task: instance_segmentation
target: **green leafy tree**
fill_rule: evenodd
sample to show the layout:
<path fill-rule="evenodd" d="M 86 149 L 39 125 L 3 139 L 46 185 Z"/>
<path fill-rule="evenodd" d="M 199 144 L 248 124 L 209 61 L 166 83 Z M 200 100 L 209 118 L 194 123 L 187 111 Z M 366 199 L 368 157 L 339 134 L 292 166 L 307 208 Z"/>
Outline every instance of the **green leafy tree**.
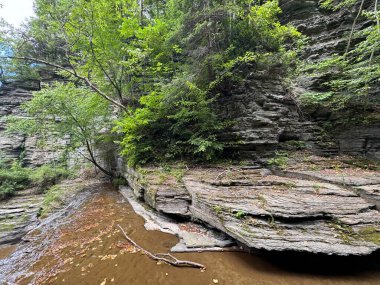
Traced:
<path fill-rule="evenodd" d="M 71 103 L 76 100 L 74 94 L 86 103 L 84 93 L 91 97 L 95 94 L 112 104 L 120 110 L 115 130 L 120 136 L 122 151 L 131 163 L 178 158 L 210 160 L 222 152 L 223 145 L 218 139 L 227 123 L 218 118 L 214 105 L 216 99 L 223 90 L 217 86 L 242 65 L 250 63 L 257 68 L 280 65 L 286 70 L 293 64 L 301 35 L 292 26 L 281 24 L 277 17 L 281 12 L 278 1 L 224 0 L 64 0 L 37 0 L 35 5 L 37 18 L 31 22 L 24 34 L 13 46 L 15 54 L 14 59 L 37 63 L 37 66 L 46 65 L 61 70 L 60 75 L 77 86 L 63 84 L 41 91 L 34 101 L 42 108 L 56 100 L 61 104 L 68 100 L 66 113 L 72 107 L 78 112 Z M 49 109 L 49 116 L 63 116 L 58 109 Z M 30 113 L 38 119 L 37 109 L 29 108 Z M 71 128 L 61 129 L 59 133 L 72 132 Z M 63 95 L 66 87 L 71 96 Z M 61 94 L 56 96 L 46 94 Z"/>
<path fill-rule="evenodd" d="M 23 132 L 29 134 L 37 135 L 42 140 L 48 141 L 69 140 L 67 146 L 69 151 L 75 151 L 92 163 L 105 174 L 112 176 L 112 174 L 99 163 L 96 153 L 96 145 L 104 139 L 102 133 L 110 124 L 110 111 L 109 103 L 104 99 L 85 87 L 78 87 L 71 83 L 58 83 L 53 86 L 34 93 L 33 98 L 22 106 L 31 119 L 22 119 L 11 116 L 8 120 L 8 132 Z"/>
<path fill-rule="evenodd" d="M 224 128 L 224 123 L 220 121 L 211 108 L 212 99 L 208 99 L 206 93 L 198 88 L 190 82 L 178 79 L 171 84 L 140 99 L 142 107 L 135 110 L 130 116 L 118 121 L 114 131 L 118 132 L 123 134 L 121 144 L 123 148 L 122 152 L 127 158 L 130 165 L 141 164 L 148 162 L 177 159 L 181 159 L 210 160 L 223 149 L 223 144 L 217 141 L 217 132 Z"/>

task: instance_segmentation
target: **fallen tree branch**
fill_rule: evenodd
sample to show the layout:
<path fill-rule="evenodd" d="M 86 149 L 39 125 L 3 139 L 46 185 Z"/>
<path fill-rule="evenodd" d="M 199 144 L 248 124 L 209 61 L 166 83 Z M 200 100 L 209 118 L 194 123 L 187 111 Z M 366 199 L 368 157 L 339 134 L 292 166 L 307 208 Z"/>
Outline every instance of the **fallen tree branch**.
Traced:
<path fill-rule="evenodd" d="M 140 246 L 130 238 L 119 224 L 118 223 L 118 227 L 121 231 L 126 239 L 134 246 L 146 255 L 152 259 L 157 261 L 161 261 L 174 266 L 179 267 L 189 267 L 205 269 L 206 268 L 204 265 L 194 262 L 183 260 L 179 260 L 170 254 L 168 253 L 164 254 L 162 253 L 154 254 L 145 249 Z"/>

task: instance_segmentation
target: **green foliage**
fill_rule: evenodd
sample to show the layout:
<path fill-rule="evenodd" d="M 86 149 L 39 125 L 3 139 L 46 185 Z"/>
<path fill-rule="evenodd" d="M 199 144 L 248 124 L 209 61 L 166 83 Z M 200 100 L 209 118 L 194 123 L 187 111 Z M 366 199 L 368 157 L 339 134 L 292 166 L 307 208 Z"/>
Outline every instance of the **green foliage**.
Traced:
<path fill-rule="evenodd" d="M 131 115 L 116 123 L 115 131 L 123 134 L 123 138 L 121 142 L 123 149 L 122 153 L 126 156 L 130 164 L 143 163 L 154 160 L 182 159 L 186 158 L 208 160 L 214 158 L 216 154 L 222 150 L 223 145 L 217 141 L 216 133 L 223 128 L 223 123 L 220 122 L 210 106 L 212 99 L 208 99 L 206 93 L 188 81 L 178 79 L 171 85 L 165 86 L 160 93 L 153 92 L 141 98 L 141 108 L 137 108 Z"/>
<path fill-rule="evenodd" d="M 288 154 L 285 152 L 276 152 L 276 156 L 268 160 L 268 164 L 272 166 L 276 166 L 282 169 L 286 168 L 286 167 L 288 164 L 288 159 L 289 161 Z"/>
<path fill-rule="evenodd" d="M 221 206 L 217 205 L 215 205 L 214 204 L 213 209 L 217 215 L 220 215 L 221 214 L 223 210 Z"/>
<path fill-rule="evenodd" d="M 94 153 L 94 149 L 97 144 L 106 140 L 105 136 L 101 132 L 110 125 L 110 114 L 111 110 L 107 101 L 84 87 L 78 87 L 70 83 L 57 83 L 54 85 L 33 93 L 33 98 L 21 106 L 32 119 L 21 119 L 18 117 L 8 117 L 7 131 L 19 133 L 21 132 L 32 135 L 37 134 L 40 139 L 44 142 L 48 141 L 50 142 L 55 141 L 57 145 L 63 145 L 59 143 L 68 139 L 70 143 L 65 145 L 67 151 L 76 151 L 103 171 L 101 167 L 97 162 Z M 83 148 L 87 150 L 86 154 L 81 151 Z M 108 171 L 104 170 L 105 174 Z"/>
<path fill-rule="evenodd" d="M 43 218 L 47 216 L 50 211 L 55 207 L 63 203 L 64 190 L 61 186 L 57 185 L 54 185 L 47 190 L 42 205 L 42 209 L 39 213 L 39 216 Z"/>
<path fill-rule="evenodd" d="M 30 181 L 29 177 L 30 173 L 30 170 L 22 167 L 17 163 L 14 163 L 11 168 L 0 168 L 0 200 L 10 197 L 16 191 L 24 189 L 27 187 Z"/>
<path fill-rule="evenodd" d="M 124 185 L 127 185 L 128 184 L 125 178 L 121 177 L 115 177 L 117 178 L 113 178 L 112 181 L 112 185 L 116 187 Z"/>
<path fill-rule="evenodd" d="M 234 213 L 234 216 L 238 219 L 243 219 L 247 214 L 247 213 L 241 210 L 237 211 Z"/>
<path fill-rule="evenodd" d="M 321 7 L 328 9 L 331 9 L 335 11 L 340 9 L 344 7 L 350 8 L 358 2 L 357 0 L 342 0 L 338 1 L 334 0 L 324 0 L 320 2 Z"/>
<path fill-rule="evenodd" d="M 282 148 L 289 151 L 302 150 L 307 148 L 305 141 L 290 140 L 283 143 L 281 145 Z"/>
<path fill-rule="evenodd" d="M 47 188 L 65 178 L 71 177 L 72 173 L 65 168 L 59 166 L 45 165 L 35 169 L 28 168 L 22 167 L 19 163 L 15 162 L 10 168 L 0 168 L 0 200 L 5 199 L 13 195 L 17 191 L 25 189 L 29 187 L 38 187 L 42 191 L 46 190 Z"/>
<path fill-rule="evenodd" d="M 218 135 L 231 123 L 220 121 L 213 106 L 220 90 L 218 86 L 226 80 L 234 80 L 232 71 L 245 63 L 255 63 L 257 69 L 267 69 L 272 66 L 281 65 L 286 69 L 294 63 L 296 52 L 300 45 L 301 35 L 293 26 L 281 24 L 277 17 L 281 11 L 277 1 L 267 1 L 262 5 L 244 1 L 210 1 L 209 6 L 196 2 L 171 0 L 166 3 L 166 16 L 146 22 L 146 26 L 140 28 L 136 34 L 140 41 L 135 43 L 146 55 L 147 65 L 144 74 L 150 74 L 159 82 L 144 84 L 148 94 L 139 99 L 139 106 L 130 110 L 125 117 L 117 121 L 114 130 L 121 135 L 122 153 L 132 165 L 149 162 L 175 159 L 212 160 L 222 153 L 224 146 L 219 140 Z"/>
<path fill-rule="evenodd" d="M 31 180 L 32 184 L 37 186 L 43 191 L 47 189 L 48 187 L 57 183 L 63 179 L 72 177 L 72 172 L 66 168 L 60 167 L 53 167 L 50 165 L 44 165 L 40 167 L 35 169 L 30 173 L 29 178 Z"/>
<path fill-rule="evenodd" d="M 268 70 L 275 66 L 286 72 L 294 67 L 298 50 L 302 41 L 302 36 L 293 26 L 281 24 L 278 17 L 281 12 L 278 1 L 225 0 L 203 1 L 177 0 L 158 1 L 112 0 L 36 0 L 35 7 L 37 17 L 31 21 L 21 37 L 13 47 L 15 55 L 32 57 L 65 67 L 59 74 L 72 83 L 57 84 L 36 93 L 31 102 L 25 105 L 25 109 L 35 119 L 12 123 L 17 131 L 36 132 L 43 136 L 70 137 L 72 149 L 85 146 L 89 154 L 87 158 L 96 164 L 93 154 L 94 146 L 103 139 L 98 133 L 108 124 L 109 111 L 103 98 L 126 111 L 120 114 L 114 129 L 120 136 L 121 151 L 132 165 L 154 161 L 185 159 L 209 161 L 221 154 L 224 146 L 219 139 L 219 135 L 230 122 L 223 122 L 216 114 L 215 101 L 223 91 L 223 82 L 243 79 L 233 76 L 236 70 L 249 63 L 252 71 Z M 87 85 L 94 93 L 82 86 Z"/>
<path fill-rule="evenodd" d="M 321 106 L 329 110 L 339 118 L 338 121 L 344 124 L 350 123 L 354 120 L 362 124 L 367 122 L 380 121 L 380 116 L 378 116 L 378 109 L 380 102 L 377 91 L 380 81 L 380 22 L 379 20 L 380 14 L 376 4 L 374 10 L 359 10 L 358 15 L 358 20 L 362 21 L 366 20 L 370 24 L 361 29 L 357 29 L 355 19 L 352 25 L 352 33 L 347 34 L 347 43 L 346 52 L 339 54 L 335 54 L 318 62 L 311 65 L 306 65 L 303 70 L 316 77 L 323 78 L 323 82 L 319 91 L 306 93 L 300 98 L 302 103 L 307 107 Z M 342 8 L 346 8 L 361 4 L 361 1 L 356 0 L 336 1 L 327 0 L 322 2 L 322 6 L 329 9 L 338 10 Z"/>
<path fill-rule="evenodd" d="M 370 227 L 365 227 L 359 230 L 358 235 L 358 237 L 366 241 L 374 243 L 379 245 L 380 243 L 380 231 L 374 227 L 372 227 L 368 226 Z"/>

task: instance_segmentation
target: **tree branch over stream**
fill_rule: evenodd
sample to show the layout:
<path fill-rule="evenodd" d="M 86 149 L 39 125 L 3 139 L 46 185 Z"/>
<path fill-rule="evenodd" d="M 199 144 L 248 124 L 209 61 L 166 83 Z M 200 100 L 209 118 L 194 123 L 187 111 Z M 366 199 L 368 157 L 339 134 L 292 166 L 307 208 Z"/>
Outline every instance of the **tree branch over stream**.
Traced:
<path fill-rule="evenodd" d="M 72 70 L 63 66 L 53 63 L 40 59 L 29 57 L 2 57 L 0 58 L 22 60 L 36 62 L 34 63 L 39 63 L 59 69 L 68 73 L 78 79 L 82 81 L 95 92 L 108 101 L 114 105 L 117 106 L 123 110 L 127 109 L 125 106 L 113 99 L 105 93 L 102 91 L 93 83 L 86 77 L 80 75 L 74 70 Z"/>

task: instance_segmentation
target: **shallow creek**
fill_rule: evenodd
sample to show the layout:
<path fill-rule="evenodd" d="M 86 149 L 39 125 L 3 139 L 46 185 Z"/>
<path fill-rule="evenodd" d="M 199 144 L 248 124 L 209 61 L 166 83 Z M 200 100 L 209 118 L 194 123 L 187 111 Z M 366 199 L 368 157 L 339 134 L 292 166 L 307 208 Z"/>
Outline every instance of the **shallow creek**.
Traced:
<path fill-rule="evenodd" d="M 70 216 L 55 221 L 55 225 L 48 227 L 45 231 L 41 228 L 28 235 L 28 243 L 20 245 L 18 249 L 11 247 L 0 249 L 0 258 L 9 257 L 0 261 L 0 271 L 4 284 L 62 284 L 79 285 L 83 284 L 100 285 L 121 284 L 125 285 L 164 284 L 269 284 L 277 285 L 286 284 L 380 284 L 380 255 L 364 258 L 338 258 L 283 254 L 251 254 L 239 252 L 218 252 L 173 254 L 178 258 L 203 263 L 208 269 L 178 268 L 154 261 L 134 249 L 125 239 L 117 227 L 119 223 L 131 238 L 150 251 L 156 253 L 166 253 L 178 242 L 175 236 L 155 231 L 147 231 L 144 227 L 144 220 L 134 212 L 132 208 L 119 193 L 110 189 L 105 189 L 96 193 L 76 211 Z"/>

